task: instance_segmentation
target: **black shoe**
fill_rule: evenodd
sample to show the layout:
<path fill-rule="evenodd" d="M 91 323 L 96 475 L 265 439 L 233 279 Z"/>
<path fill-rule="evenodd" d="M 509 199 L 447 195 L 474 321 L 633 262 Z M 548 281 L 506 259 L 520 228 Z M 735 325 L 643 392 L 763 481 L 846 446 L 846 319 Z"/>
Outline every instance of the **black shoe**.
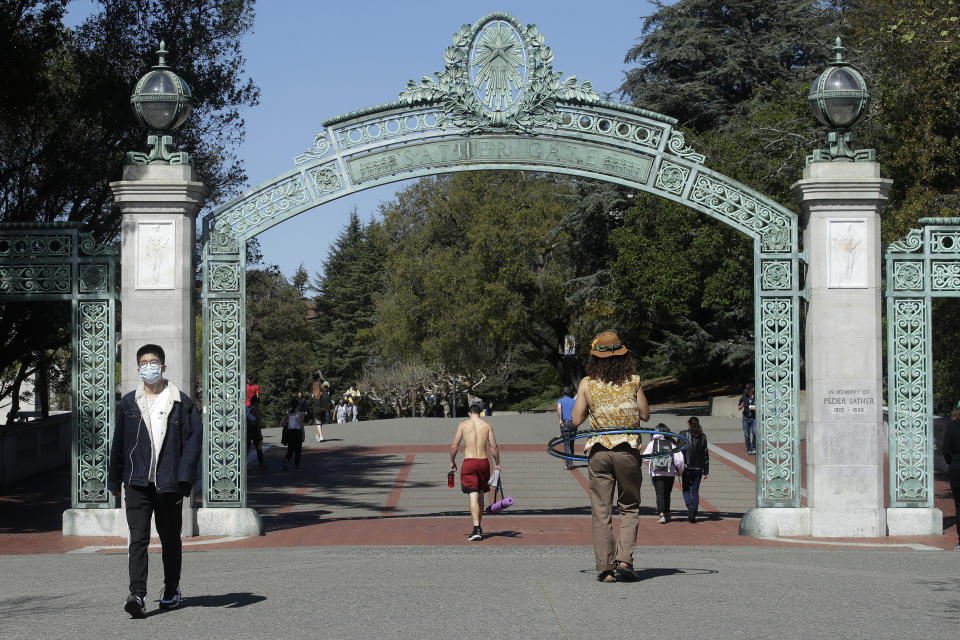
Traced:
<path fill-rule="evenodd" d="M 629 582 L 635 582 L 639 580 L 639 578 L 634 570 L 632 565 L 624 562 L 618 562 L 618 563 L 615 569 L 617 579 L 620 581 Z"/>
<path fill-rule="evenodd" d="M 597 581 L 603 583 L 617 583 L 617 578 L 614 570 L 608 570 L 599 573 L 597 577 Z"/>
<path fill-rule="evenodd" d="M 173 587 L 165 586 L 160 598 L 159 605 L 159 609 L 171 609 L 176 608 L 180 605 L 181 599 L 181 592 L 179 586 Z"/>
<path fill-rule="evenodd" d="M 696 509 L 693 507 L 688 507 L 688 521 L 692 523 L 696 521 Z"/>
<path fill-rule="evenodd" d="M 141 619 L 146 617 L 146 607 L 144 598 L 130 593 L 124 604 L 124 609 L 132 618 Z"/>
<path fill-rule="evenodd" d="M 475 526 L 472 531 L 468 536 L 468 540 L 473 541 L 477 541 L 481 540 L 483 536 L 483 532 L 479 526 Z"/>

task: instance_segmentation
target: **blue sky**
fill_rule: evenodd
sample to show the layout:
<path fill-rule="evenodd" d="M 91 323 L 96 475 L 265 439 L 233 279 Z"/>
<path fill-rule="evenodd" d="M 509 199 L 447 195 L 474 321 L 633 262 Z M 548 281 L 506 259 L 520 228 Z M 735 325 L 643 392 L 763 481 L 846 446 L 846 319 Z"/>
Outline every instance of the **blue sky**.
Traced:
<path fill-rule="evenodd" d="M 395 100 L 409 79 L 416 79 L 443 69 L 443 53 L 455 31 L 493 11 L 508 11 L 525 24 L 536 24 L 554 53 L 554 69 L 592 82 L 597 91 L 613 91 L 621 84 L 626 67 L 622 59 L 640 36 L 643 17 L 654 11 L 649 2 L 622 0 L 571 1 L 504 0 L 486 5 L 446 1 L 372 1 L 262 0 L 257 3 L 254 30 L 242 41 L 248 73 L 261 88 L 260 104 L 244 113 L 248 137 L 238 152 L 244 162 L 251 187 L 294 168 L 293 158 L 311 146 L 323 120 L 335 115 Z M 363 220 L 369 220 L 405 182 L 373 189 L 329 203 L 282 223 L 259 236 L 266 264 L 277 264 L 289 277 L 302 262 L 311 275 L 322 269 L 323 260 L 354 206 Z M 75 16 L 90 6 L 89 0 L 79 0 L 71 8 Z"/>

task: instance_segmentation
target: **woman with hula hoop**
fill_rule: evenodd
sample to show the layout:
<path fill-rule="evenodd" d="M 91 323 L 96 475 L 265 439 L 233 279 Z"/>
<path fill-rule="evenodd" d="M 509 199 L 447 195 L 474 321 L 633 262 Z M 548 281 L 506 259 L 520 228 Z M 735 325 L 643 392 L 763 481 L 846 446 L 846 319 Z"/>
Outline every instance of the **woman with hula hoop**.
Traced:
<path fill-rule="evenodd" d="M 633 554 L 638 534 L 640 491 L 643 476 L 639 449 L 642 437 L 638 434 L 595 435 L 586 440 L 585 447 L 588 463 L 593 537 L 598 581 L 608 583 L 620 580 L 632 582 L 639 580 L 633 568 Z M 584 378 L 580 382 L 572 416 L 573 425 L 580 426 L 590 414 L 593 430 L 618 430 L 639 428 L 640 421 L 648 421 L 650 413 L 639 376 L 635 375 L 635 360 L 614 331 L 604 331 L 593 340 Z M 613 495 L 616 488 L 620 518 L 619 533 L 615 540 L 612 524 Z"/>

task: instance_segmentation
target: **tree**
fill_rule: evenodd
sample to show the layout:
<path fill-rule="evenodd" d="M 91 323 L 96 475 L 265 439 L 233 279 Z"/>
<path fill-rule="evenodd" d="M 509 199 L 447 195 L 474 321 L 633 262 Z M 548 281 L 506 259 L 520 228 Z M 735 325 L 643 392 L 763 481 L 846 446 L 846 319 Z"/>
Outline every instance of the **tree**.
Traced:
<path fill-rule="evenodd" d="M 377 319 L 377 306 L 383 287 L 383 250 L 378 224 L 363 225 L 354 209 L 347 224 L 334 243 L 323 266 L 323 273 L 316 274 L 311 287 L 318 294 L 315 298 L 314 347 L 318 366 L 335 389 L 344 388 L 360 380 L 365 362 L 375 351 L 373 329 Z"/>
<path fill-rule="evenodd" d="M 261 386 L 261 398 L 265 423 L 269 424 L 278 422 L 297 393 L 308 388 L 313 368 L 312 330 L 307 320 L 307 307 L 294 286 L 286 280 L 276 267 L 246 271 L 247 328 L 246 355 L 247 371 Z"/>
<path fill-rule="evenodd" d="M 752 98 L 756 91 L 777 80 L 791 84 L 809 67 L 818 67 L 825 63 L 829 54 L 828 42 L 837 34 L 837 9 L 842 10 L 849 2 L 834 2 L 783 0 L 679 0 L 671 5 L 655 2 L 658 11 L 645 19 L 640 42 L 627 52 L 625 62 L 638 62 L 640 67 L 629 70 L 619 92 L 639 106 L 677 118 L 681 126 L 702 132 L 721 126 L 736 115 L 740 106 Z"/>
<path fill-rule="evenodd" d="M 574 182 L 562 177 L 519 172 L 468 173 L 421 179 L 381 209 L 388 282 L 378 313 L 377 335 L 386 358 L 416 358 L 436 369 L 463 376 L 469 388 L 475 388 L 493 373 L 509 369 L 513 360 L 529 356 L 560 367 L 559 347 L 573 317 L 567 302 L 568 284 L 574 274 L 565 232 L 559 225 L 577 204 Z"/>

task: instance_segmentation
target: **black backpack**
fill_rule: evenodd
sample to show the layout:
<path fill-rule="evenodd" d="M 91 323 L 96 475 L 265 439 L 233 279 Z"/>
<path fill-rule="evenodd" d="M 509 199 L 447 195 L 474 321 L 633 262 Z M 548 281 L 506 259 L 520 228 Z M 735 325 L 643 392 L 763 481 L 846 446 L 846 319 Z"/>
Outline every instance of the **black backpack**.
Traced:
<path fill-rule="evenodd" d="M 669 472 L 671 469 L 672 459 L 672 455 L 666 455 L 651 459 L 651 471 L 662 472 Z M 662 438 L 654 441 L 654 447 L 653 451 L 656 453 L 662 453 L 672 449 L 672 443 Z"/>

